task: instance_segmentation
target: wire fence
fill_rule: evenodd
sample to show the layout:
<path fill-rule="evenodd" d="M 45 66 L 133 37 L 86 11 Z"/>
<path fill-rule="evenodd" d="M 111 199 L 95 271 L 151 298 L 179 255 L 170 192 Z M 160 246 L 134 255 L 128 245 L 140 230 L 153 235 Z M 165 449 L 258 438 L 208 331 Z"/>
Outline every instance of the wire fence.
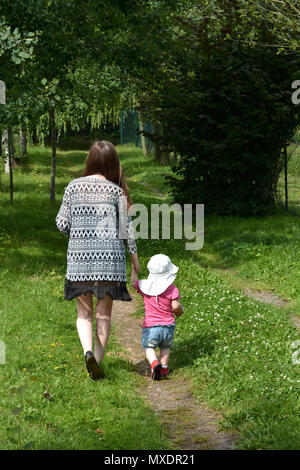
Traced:
<path fill-rule="evenodd" d="M 143 149 L 143 144 L 141 131 L 145 130 L 151 134 L 153 133 L 153 126 L 151 122 L 145 121 L 141 119 L 136 109 L 130 109 L 121 111 L 120 120 L 120 145 L 128 144 L 132 144 Z M 148 155 L 152 153 L 154 146 L 153 142 L 147 137 L 144 137 L 145 151 Z"/>
<path fill-rule="evenodd" d="M 277 189 L 278 201 L 279 205 L 284 206 L 286 210 L 296 215 L 300 216 L 300 129 L 294 137 L 283 150 L 282 167 L 278 182 Z"/>

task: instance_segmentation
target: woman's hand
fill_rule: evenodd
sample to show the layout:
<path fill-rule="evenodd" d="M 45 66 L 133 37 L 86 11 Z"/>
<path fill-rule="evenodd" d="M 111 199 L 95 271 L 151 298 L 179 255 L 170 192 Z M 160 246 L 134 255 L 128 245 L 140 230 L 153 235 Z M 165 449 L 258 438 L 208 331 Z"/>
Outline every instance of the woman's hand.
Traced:
<path fill-rule="evenodd" d="M 138 277 L 136 272 L 132 264 L 131 280 L 131 283 L 132 287 L 136 288 L 136 282 L 138 281 Z"/>
<path fill-rule="evenodd" d="M 131 253 L 132 263 L 132 267 L 136 273 L 136 274 L 138 273 L 140 269 L 138 257 L 137 253 L 133 253 L 132 255 Z"/>

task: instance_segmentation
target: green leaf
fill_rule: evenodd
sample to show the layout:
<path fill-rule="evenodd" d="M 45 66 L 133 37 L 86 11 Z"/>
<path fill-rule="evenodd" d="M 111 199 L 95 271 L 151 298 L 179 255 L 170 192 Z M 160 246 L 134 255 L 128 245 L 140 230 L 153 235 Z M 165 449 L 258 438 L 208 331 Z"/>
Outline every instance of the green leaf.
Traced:
<path fill-rule="evenodd" d="M 12 61 L 16 64 L 20 64 L 21 62 L 20 58 L 13 55 L 12 56 Z"/>
<path fill-rule="evenodd" d="M 30 57 L 30 54 L 24 51 L 20 51 L 18 55 L 20 56 L 18 57 L 21 57 L 25 59 Z"/>
<path fill-rule="evenodd" d="M 43 85 L 46 85 L 47 81 L 46 77 L 45 79 L 44 77 L 41 81 L 42 86 Z"/>
<path fill-rule="evenodd" d="M 4 41 L 9 37 L 9 30 L 4 31 L 6 32 L 1 32 L 0 35 L 0 39 Z"/>
<path fill-rule="evenodd" d="M 57 85 L 59 82 L 60 81 L 56 78 L 55 77 L 52 81 L 53 84 Z"/>

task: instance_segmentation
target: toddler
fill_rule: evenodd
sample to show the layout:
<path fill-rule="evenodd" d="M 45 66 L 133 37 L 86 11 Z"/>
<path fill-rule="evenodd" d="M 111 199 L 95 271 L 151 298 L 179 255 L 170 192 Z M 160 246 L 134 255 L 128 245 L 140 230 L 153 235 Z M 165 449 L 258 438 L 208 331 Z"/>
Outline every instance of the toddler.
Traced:
<path fill-rule="evenodd" d="M 139 281 L 134 267 L 132 267 L 131 284 L 144 299 L 145 315 L 142 327 L 142 338 L 141 343 L 151 367 L 151 376 L 153 380 L 159 380 L 162 378 L 166 378 L 169 372 L 168 366 L 168 362 L 170 354 L 170 349 L 173 345 L 173 339 L 175 328 L 175 321 L 174 314 L 178 317 L 182 315 L 184 308 L 178 300 L 180 297 L 179 292 L 173 283 L 175 279 L 178 268 L 172 264 L 168 256 L 162 254 L 158 254 L 151 257 L 147 265 L 149 275 L 147 279 Z M 160 348 L 160 361 L 158 361 L 155 351 L 156 347 Z"/>

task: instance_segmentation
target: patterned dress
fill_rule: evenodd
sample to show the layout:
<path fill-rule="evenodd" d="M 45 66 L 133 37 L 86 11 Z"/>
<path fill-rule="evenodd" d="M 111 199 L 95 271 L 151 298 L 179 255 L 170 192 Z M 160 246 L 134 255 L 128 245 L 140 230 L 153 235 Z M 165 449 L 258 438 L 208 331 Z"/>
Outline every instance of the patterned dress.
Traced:
<path fill-rule="evenodd" d="M 63 233 L 69 237 L 67 256 L 67 269 L 65 283 L 65 299 L 69 300 L 91 291 L 98 298 L 103 298 L 107 293 L 114 300 L 132 300 L 126 288 L 126 265 L 125 246 L 130 254 L 137 251 L 130 215 L 127 216 L 126 201 L 121 188 L 112 182 L 93 175 L 75 179 L 69 183 L 65 190 L 61 206 L 56 217 L 56 226 Z"/>

